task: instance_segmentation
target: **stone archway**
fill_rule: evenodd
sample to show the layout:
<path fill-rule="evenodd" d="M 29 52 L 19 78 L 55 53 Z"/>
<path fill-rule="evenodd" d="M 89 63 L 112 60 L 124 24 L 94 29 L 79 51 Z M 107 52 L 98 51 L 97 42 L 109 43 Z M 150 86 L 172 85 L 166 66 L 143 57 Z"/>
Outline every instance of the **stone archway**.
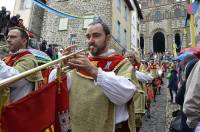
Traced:
<path fill-rule="evenodd" d="M 177 49 L 176 47 L 176 52 L 180 52 L 181 48 L 181 40 L 180 35 L 181 34 L 177 33 L 175 35 L 175 41 L 176 45 Z"/>
<path fill-rule="evenodd" d="M 140 47 L 142 51 L 142 54 L 144 54 L 144 37 L 142 36 L 140 36 Z"/>
<path fill-rule="evenodd" d="M 161 52 L 165 52 L 165 37 L 163 33 L 161 32 L 156 32 L 153 37 L 153 51 L 155 52 L 159 52 L 157 53 Z"/>

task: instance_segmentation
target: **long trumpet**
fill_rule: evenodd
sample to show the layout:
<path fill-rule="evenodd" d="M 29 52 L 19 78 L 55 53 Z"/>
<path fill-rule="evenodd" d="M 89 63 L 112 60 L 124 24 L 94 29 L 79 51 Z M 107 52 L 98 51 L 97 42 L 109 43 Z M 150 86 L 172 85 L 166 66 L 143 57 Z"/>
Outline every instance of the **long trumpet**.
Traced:
<path fill-rule="evenodd" d="M 0 45 L 0 49 L 4 48 L 8 48 L 8 45 L 2 45 L 1 47 Z"/>
<path fill-rule="evenodd" d="M 62 56 L 62 57 L 58 59 L 42 65 L 27 71 L 23 72 L 19 74 L 8 78 L 0 81 L 0 90 L 2 90 L 5 86 L 9 86 L 10 84 L 19 80 L 32 74 L 36 72 L 41 71 L 41 70 L 46 68 L 47 67 L 57 64 L 63 61 L 63 60 L 73 56 L 82 52 L 85 52 L 89 49 L 83 49 L 78 51 L 77 51 L 68 55 Z"/>

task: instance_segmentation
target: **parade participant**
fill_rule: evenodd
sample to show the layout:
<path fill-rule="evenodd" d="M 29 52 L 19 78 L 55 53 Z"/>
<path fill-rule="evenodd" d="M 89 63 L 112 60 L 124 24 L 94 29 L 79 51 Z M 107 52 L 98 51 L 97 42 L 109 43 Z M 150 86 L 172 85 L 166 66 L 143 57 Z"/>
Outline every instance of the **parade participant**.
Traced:
<path fill-rule="evenodd" d="M 52 59 L 53 59 L 54 53 L 53 49 L 53 45 L 49 45 L 49 47 L 46 52 L 47 55 Z"/>
<path fill-rule="evenodd" d="M 200 80 L 199 82 L 200 74 L 200 61 L 198 61 L 193 68 L 187 80 L 186 85 L 185 97 L 183 107 L 183 111 L 185 114 L 187 118 L 187 124 L 190 128 L 195 129 L 196 126 L 196 128 L 195 132 L 199 132 L 200 128 L 200 104 L 199 106 L 200 98 Z"/>
<path fill-rule="evenodd" d="M 133 95 L 136 91 L 136 86 L 132 83 L 131 78 L 132 74 L 131 69 L 129 70 L 131 63 L 121 55 L 117 55 L 113 50 L 109 50 L 108 48 L 111 35 L 108 27 L 105 23 L 101 22 L 94 22 L 88 25 L 86 34 L 89 52 L 90 52 L 88 57 L 85 55 L 79 54 L 70 59 L 66 59 L 63 63 L 75 69 L 67 74 L 69 81 L 68 79 L 69 96 L 70 104 L 69 108 L 70 110 L 71 128 L 73 132 L 135 132 L 134 119 L 134 105 L 132 99 Z M 55 80 L 56 76 L 56 70 L 53 70 L 49 77 L 49 81 Z M 65 54 L 69 54 L 66 51 L 65 49 Z"/>
<path fill-rule="evenodd" d="M 167 67 L 165 62 L 162 62 L 161 66 L 162 64 L 163 74 L 167 71 Z"/>
<path fill-rule="evenodd" d="M 158 94 L 160 95 L 161 93 L 161 84 L 163 83 L 162 78 L 163 71 L 162 68 L 161 63 L 157 62 L 156 65 L 156 76 L 157 76 L 154 81 L 155 85 L 157 89 Z"/>
<path fill-rule="evenodd" d="M 8 34 L 7 39 L 8 47 L 10 51 L 10 54 L 8 55 L 3 59 L 5 61 L 0 60 L 0 80 L 2 80 L 21 73 L 22 72 L 29 70 L 38 66 L 37 62 L 34 56 L 26 49 L 28 45 L 28 37 L 27 33 L 23 29 L 16 27 L 12 28 L 11 28 Z M 38 72 L 18 81 L 13 84 L 11 84 L 9 90 L 5 88 L 1 91 L 0 92 L 0 102 L 1 108 L 4 103 L 3 101 L 7 100 L 9 95 L 10 95 L 9 102 L 14 102 L 27 95 L 34 90 L 37 86 L 37 82 L 43 79 L 41 73 L 42 72 Z"/>
<path fill-rule="evenodd" d="M 153 78 L 152 82 L 152 86 L 154 95 L 154 101 L 156 101 L 156 95 L 157 91 L 156 82 L 155 84 L 157 76 L 156 65 L 153 59 L 150 63 L 149 68 L 148 68 L 150 73 Z"/>
<path fill-rule="evenodd" d="M 140 68 L 140 61 L 139 57 L 136 52 L 128 52 L 127 51 L 126 56 L 131 62 L 135 70 L 139 70 Z"/>
<path fill-rule="evenodd" d="M 143 82 L 144 91 L 146 95 L 146 102 L 145 107 L 148 119 L 149 118 L 151 117 L 151 113 L 150 109 L 151 107 L 151 103 L 154 99 L 154 92 L 152 86 L 152 82 L 153 78 L 150 74 L 148 70 L 148 63 L 145 61 L 143 61 L 143 65 L 140 66 L 140 71 L 141 71 L 147 75 L 148 75 L 148 78 L 146 82 L 144 84 Z"/>
<path fill-rule="evenodd" d="M 140 67 L 140 63 L 139 58 L 134 52 L 128 52 L 127 51 L 126 56 L 132 64 L 133 66 L 132 70 L 133 74 L 133 75 L 137 75 L 132 77 L 133 78 L 134 78 L 135 85 L 138 87 L 136 87 L 138 91 L 136 94 L 134 94 L 133 102 L 134 100 L 135 110 L 135 120 L 136 128 L 136 132 L 139 132 L 142 125 L 142 118 L 145 113 L 145 95 L 143 87 L 143 84 L 141 83 L 145 82 L 145 77 L 144 73 L 138 71 Z"/>
<path fill-rule="evenodd" d="M 176 69 L 174 69 L 171 71 L 171 75 L 169 81 L 168 87 L 170 90 L 170 94 L 172 103 L 175 103 L 175 98 L 177 93 L 178 87 L 178 78 Z"/>

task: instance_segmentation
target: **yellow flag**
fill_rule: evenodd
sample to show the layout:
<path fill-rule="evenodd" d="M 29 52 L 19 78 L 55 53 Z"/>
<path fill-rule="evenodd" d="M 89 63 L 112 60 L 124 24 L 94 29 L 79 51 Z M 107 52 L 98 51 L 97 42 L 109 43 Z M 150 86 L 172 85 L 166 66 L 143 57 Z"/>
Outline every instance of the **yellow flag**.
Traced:
<path fill-rule="evenodd" d="M 175 58 L 177 55 L 176 51 L 177 47 L 175 43 L 173 45 L 173 54 Z"/>

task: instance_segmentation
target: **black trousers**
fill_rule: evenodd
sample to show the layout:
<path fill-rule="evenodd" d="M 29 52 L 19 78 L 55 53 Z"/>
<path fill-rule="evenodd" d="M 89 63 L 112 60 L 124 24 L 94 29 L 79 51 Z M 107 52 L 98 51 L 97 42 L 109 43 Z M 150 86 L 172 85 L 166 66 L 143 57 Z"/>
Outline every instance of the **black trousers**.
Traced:
<path fill-rule="evenodd" d="M 115 125 L 115 132 L 130 132 L 129 126 L 128 125 L 128 121 L 124 121 L 124 122 L 119 123 Z"/>

